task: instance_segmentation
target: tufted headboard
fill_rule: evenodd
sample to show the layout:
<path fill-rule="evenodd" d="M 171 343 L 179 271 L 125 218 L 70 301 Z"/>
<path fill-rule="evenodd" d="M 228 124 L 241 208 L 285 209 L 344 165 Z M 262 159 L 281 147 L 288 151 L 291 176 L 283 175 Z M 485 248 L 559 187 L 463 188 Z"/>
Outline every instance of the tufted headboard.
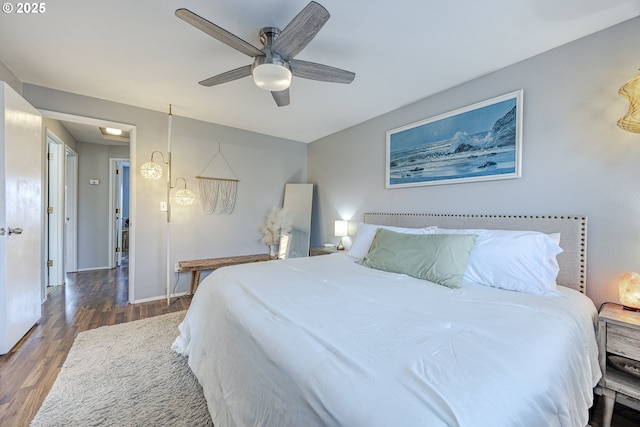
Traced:
<path fill-rule="evenodd" d="M 561 233 L 560 245 L 564 251 L 556 257 L 561 268 L 556 283 L 574 289 L 586 294 L 587 230 L 587 216 L 561 216 L 461 214 L 393 213 L 364 213 L 364 223 L 410 227 L 438 226 L 444 228 L 469 228 L 507 230 L 523 230 L 538 231 L 546 233 Z"/>

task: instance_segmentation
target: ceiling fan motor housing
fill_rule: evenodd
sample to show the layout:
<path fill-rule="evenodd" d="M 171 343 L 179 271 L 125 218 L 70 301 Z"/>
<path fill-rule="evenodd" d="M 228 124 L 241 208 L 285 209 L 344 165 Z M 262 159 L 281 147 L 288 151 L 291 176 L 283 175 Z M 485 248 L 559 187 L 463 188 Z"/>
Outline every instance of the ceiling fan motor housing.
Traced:
<path fill-rule="evenodd" d="M 276 38 L 280 33 L 280 29 L 273 27 L 266 27 L 260 30 L 260 41 L 264 44 L 263 48 L 264 56 L 255 56 L 251 69 L 255 84 L 262 89 L 276 92 L 284 90 L 290 86 L 292 75 L 289 64 L 279 54 L 272 52 L 271 47 Z"/>

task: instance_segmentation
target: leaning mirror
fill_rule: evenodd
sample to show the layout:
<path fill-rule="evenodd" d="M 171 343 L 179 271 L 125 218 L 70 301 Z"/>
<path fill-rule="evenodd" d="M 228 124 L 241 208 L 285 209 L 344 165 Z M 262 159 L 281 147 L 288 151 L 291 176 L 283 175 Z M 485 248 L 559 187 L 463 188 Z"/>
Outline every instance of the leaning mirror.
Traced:
<path fill-rule="evenodd" d="M 279 258 L 288 258 L 305 257 L 309 255 L 309 246 L 311 226 L 311 220 L 313 189 L 313 184 L 298 184 L 286 183 L 285 188 L 283 207 L 291 219 L 292 223 L 291 229 L 286 238 L 286 248 L 280 248 L 279 254 Z"/>

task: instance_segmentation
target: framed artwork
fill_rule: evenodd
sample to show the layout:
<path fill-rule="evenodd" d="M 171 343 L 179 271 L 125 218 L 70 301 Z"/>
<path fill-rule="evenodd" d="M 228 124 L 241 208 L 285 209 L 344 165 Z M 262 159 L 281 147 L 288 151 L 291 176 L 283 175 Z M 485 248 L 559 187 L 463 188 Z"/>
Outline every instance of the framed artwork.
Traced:
<path fill-rule="evenodd" d="M 523 90 L 514 92 L 391 130 L 386 133 L 386 188 L 391 188 L 458 183 L 517 178 L 521 176 L 522 108 Z"/>

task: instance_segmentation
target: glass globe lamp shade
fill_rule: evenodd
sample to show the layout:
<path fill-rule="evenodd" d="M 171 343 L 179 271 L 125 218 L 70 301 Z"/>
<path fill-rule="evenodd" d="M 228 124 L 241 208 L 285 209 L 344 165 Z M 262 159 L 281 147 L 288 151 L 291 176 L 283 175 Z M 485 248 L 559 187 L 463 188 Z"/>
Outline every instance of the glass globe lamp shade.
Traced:
<path fill-rule="evenodd" d="M 189 206 L 193 204 L 195 199 L 195 196 L 193 192 L 187 189 L 181 189 L 176 192 L 175 196 L 175 200 L 178 205 L 183 206 Z"/>
<path fill-rule="evenodd" d="M 143 164 L 140 169 L 142 176 L 146 179 L 152 180 L 156 180 L 161 178 L 163 172 L 161 166 L 153 161 L 150 161 Z"/>
<path fill-rule="evenodd" d="M 255 66 L 252 73 L 255 84 L 262 89 L 276 92 L 284 90 L 290 87 L 292 76 L 292 72 L 286 67 L 278 64 L 265 63 Z"/>

